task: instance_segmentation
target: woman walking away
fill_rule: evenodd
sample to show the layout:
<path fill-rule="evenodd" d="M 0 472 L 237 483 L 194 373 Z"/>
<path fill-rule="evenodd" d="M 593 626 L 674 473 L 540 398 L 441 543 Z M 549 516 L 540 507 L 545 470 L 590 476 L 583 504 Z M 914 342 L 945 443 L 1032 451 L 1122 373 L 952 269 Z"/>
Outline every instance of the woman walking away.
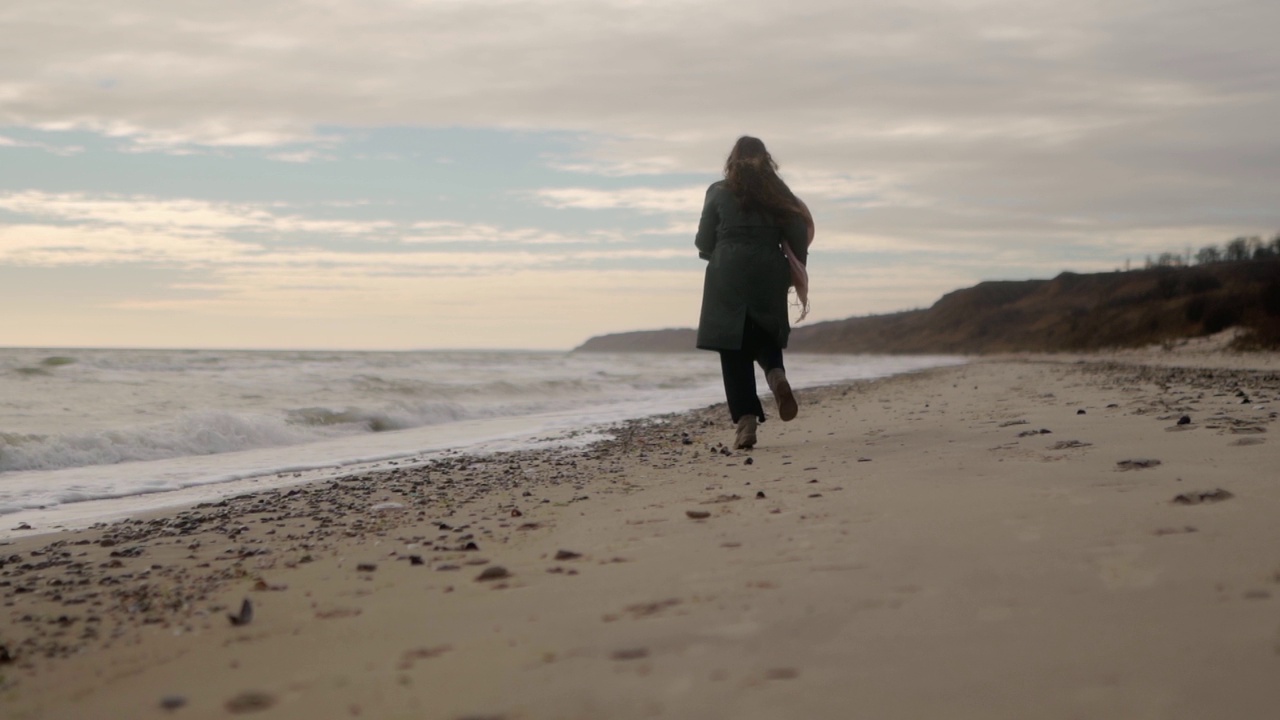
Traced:
<path fill-rule="evenodd" d="M 785 422 L 797 416 L 798 405 L 785 373 L 782 350 L 787 346 L 789 331 L 787 289 L 793 284 L 789 255 L 796 259 L 802 272 L 812 234 L 812 218 L 804 205 L 777 174 L 777 166 L 760 139 L 744 136 L 736 142 L 725 164 L 725 179 L 709 186 L 695 242 L 701 258 L 708 260 L 697 338 L 697 348 L 719 351 L 729 411 L 736 428 L 735 448 L 752 448 L 756 442 L 757 423 L 766 419 L 756 391 L 755 362 L 760 365 L 776 401 L 778 416 Z"/>

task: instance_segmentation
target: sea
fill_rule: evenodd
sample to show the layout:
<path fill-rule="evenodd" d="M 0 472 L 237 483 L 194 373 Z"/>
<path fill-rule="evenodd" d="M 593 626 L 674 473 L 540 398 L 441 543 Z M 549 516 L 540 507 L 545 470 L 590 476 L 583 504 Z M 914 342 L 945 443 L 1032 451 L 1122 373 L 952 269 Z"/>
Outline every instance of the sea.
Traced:
<path fill-rule="evenodd" d="M 137 513 L 385 466 L 421 464 L 448 454 L 471 454 L 588 443 L 601 437 L 611 423 L 705 406 L 724 401 L 718 359 L 710 352 L 632 354 L 511 351 L 439 351 L 379 352 L 77 349 L 0 349 L 0 535 L 73 528 Z M 797 389 L 886 376 L 965 362 L 954 356 L 792 355 L 787 356 L 788 375 Z"/>

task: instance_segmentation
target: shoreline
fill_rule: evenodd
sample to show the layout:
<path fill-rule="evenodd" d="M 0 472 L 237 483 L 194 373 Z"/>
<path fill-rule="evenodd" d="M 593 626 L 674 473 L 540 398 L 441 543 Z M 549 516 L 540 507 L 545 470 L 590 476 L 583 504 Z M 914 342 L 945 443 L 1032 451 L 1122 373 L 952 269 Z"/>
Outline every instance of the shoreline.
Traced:
<path fill-rule="evenodd" d="M 801 391 L 801 419 L 763 424 L 757 449 L 734 452 L 722 405 L 625 423 L 615 437 L 583 447 L 456 457 L 246 495 L 75 532 L 15 539 L 0 548 L 1 626 L 0 713 L 7 717 L 150 717 L 220 717 L 260 703 L 262 717 L 689 717 L 866 716 L 1041 717 L 1198 717 L 1213 707 L 1237 718 L 1280 701 L 1273 679 L 1280 660 L 1271 638 L 1280 569 L 1279 491 L 1267 471 L 1275 461 L 1276 356 L 1260 356 L 1257 369 L 1204 372 L 1128 363 L 1111 356 L 979 358 L 969 364 Z M 247 597 L 256 617 L 243 627 L 227 622 Z M 1117 463 L 1141 460 L 1162 462 L 1126 471 Z"/>
<path fill-rule="evenodd" d="M 404 400 L 412 406 L 454 403 L 462 418 L 384 431 L 350 432 L 303 442 L 278 442 L 276 425 L 295 412 L 274 395 L 278 413 L 259 416 L 215 407 L 206 414 L 186 405 L 172 417 L 81 434 L 73 422 L 63 430 L 29 435 L 30 442 L 0 436 L 0 454 L 12 467 L 0 475 L 0 539 L 16 534 L 14 528 L 85 527 L 95 519 L 94 506 L 101 503 L 103 520 L 134 512 L 129 497 L 144 509 L 176 507 L 247 490 L 344 475 L 394 463 L 418 463 L 456 451 L 477 454 L 544 445 L 548 439 L 567 444 L 578 443 L 582 430 L 635 418 L 681 411 L 723 399 L 712 364 L 663 361 L 654 366 L 646 356 L 617 362 L 622 377 L 613 382 L 598 363 L 576 368 L 584 377 L 569 379 L 574 372 L 542 368 L 533 373 L 531 394 L 501 389 L 512 381 L 516 367 L 502 364 L 487 381 L 482 370 L 469 373 L 467 382 L 507 398 L 499 402 L 489 396 L 474 403 L 456 398 L 456 388 L 443 398 L 423 398 L 420 386 Z M 881 358 L 854 356 L 834 359 L 815 356 L 796 363 L 813 386 L 959 361 L 943 357 Z M 171 456 L 87 465 L 84 446 L 111 457 L 113 452 L 134 453 L 154 435 L 164 448 L 184 447 L 188 451 Z M 374 394 L 343 410 L 354 417 L 394 417 L 397 411 Z M 95 387 L 96 380 L 70 379 L 58 392 Z M 262 368 L 248 367 L 227 371 L 232 376 L 239 372 L 261 385 Z M 245 427 L 265 429 L 264 447 L 245 438 Z M 567 397 L 551 402 L 545 389 L 567 383 Z M 200 398 L 228 378 L 219 375 L 194 395 Z M 48 468 L 16 469 L 40 457 L 53 464 Z M 226 451 L 200 452 L 197 448 L 216 445 L 227 434 Z M 512 412 L 494 412 L 493 403 L 510 405 Z M 386 375 L 394 380 L 407 372 L 400 366 Z M 159 377 L 160 387 L 173 384 L 173 377 Z M 660 372 L 674 373 L 669 388 Z M 164 429 L 182 417 L 181 429 Z M 313 415 L 334 414 L 331 410 L 312 410 Z M 601 390 L 603 383 L 614 387 L 613 394 Z M 69 403 L 58 412 L 70 412 L 76 403 Z"/>

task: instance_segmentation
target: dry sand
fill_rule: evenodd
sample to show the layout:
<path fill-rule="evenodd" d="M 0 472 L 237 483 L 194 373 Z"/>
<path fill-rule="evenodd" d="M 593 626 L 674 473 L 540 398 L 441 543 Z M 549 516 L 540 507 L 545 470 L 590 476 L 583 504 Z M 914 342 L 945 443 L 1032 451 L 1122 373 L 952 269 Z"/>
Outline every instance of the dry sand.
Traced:
<path fill-rule="evenodd" d="M 251 496 L 75 533 L 26 537 L 0 548 L 0 716 L 7 718 L 645 718 L 1280 718 L 1280 447 L 1273 435 L 1280 402 L 1280 362 L 1272 355 L 1209 361 L 1216 355 L 1174 352 L 1101 359 L 1007 358 L 848 386 L 801 392 L 801 415 L 794 423 L 767 422 L 752 452 L 727 450 L 732 433 L 722 407 L 621 427 L 615 440 L 585 448 L 450 460 Z M 238 621 L 246 597 L 253 617 Z"/>

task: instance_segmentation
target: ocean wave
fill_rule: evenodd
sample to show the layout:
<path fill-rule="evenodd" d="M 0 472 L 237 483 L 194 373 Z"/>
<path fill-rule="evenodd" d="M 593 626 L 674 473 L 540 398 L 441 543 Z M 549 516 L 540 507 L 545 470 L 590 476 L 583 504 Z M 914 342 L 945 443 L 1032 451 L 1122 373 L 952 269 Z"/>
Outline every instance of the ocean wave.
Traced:
<path fill-rule="evenodd" d="M 41 435 L 35 434 L 0 433 L 0 472 L 42 470 L 209 454 L 294 444 L 320 439 L 335 434 L 319 428 L 298 427 L 280 418 L 266 415 L 210 411 L 185 414 L 169 422 L 154 425 L 129 427 L 92 432 Z"/>

